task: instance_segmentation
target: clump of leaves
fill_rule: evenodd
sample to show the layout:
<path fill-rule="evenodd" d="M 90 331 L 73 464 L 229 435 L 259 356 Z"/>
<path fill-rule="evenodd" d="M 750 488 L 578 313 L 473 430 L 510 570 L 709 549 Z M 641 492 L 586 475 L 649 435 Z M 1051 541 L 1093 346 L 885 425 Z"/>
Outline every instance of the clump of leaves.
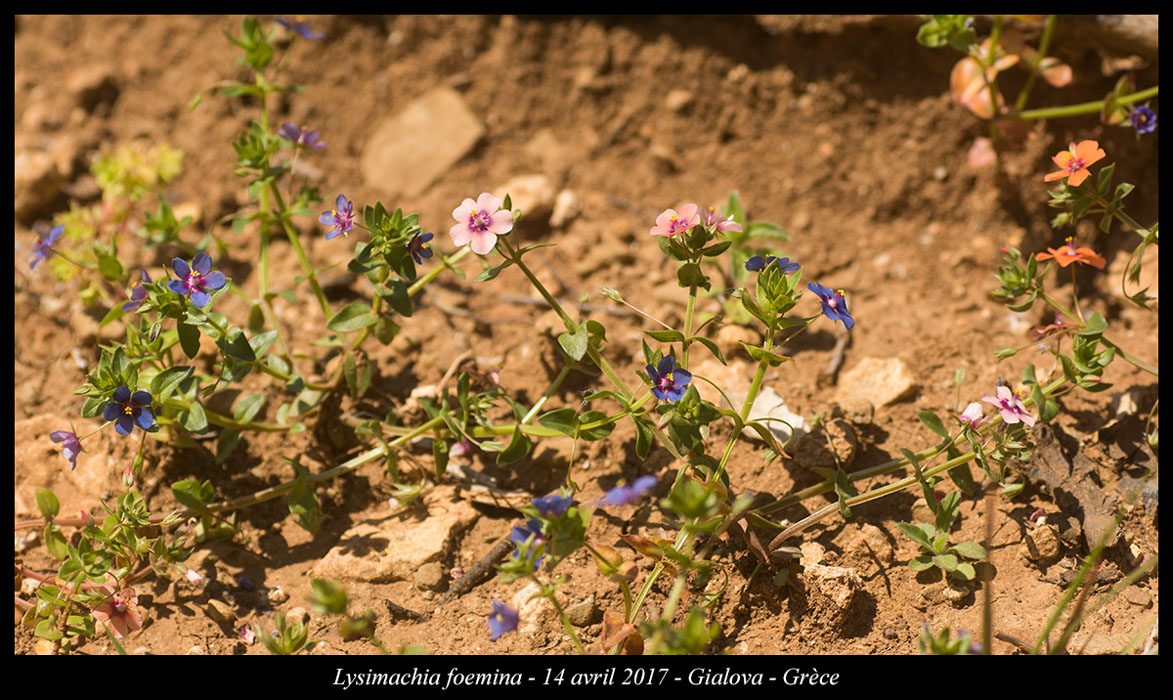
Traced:
<path fill-rule="evenodd" d="M 945 574 L 954 578 L 967 581 L 974 580 L 976 573 L 973 564 L 965 560 L 979 560 L 986 557 L 986 550 L 979 544 L 970 540 L 951 545 L 949 532 L 957 516 L 961 497 L 960 492 L 952 492 L 935 504 L 935 495 L 930 502 L 930 506 L 935 505 L 935 523 L 897 524 L 900 529 L 921 547 L 921 553 L 909 562 L 909 568 L 918 573 L 936 567 Z"/>

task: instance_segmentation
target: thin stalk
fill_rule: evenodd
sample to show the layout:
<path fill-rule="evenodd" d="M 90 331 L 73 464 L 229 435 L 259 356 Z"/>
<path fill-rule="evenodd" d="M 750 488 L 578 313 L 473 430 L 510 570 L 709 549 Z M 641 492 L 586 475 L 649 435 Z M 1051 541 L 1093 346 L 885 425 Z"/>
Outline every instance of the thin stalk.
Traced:
<path fill-rule="evenodd" d="M 1001 118 L 1028 120 L 1075 116 L 1092 113 L 1099 113 L 1103 108 L 1103 100 L 1059 107 L 1043 108 L 1003 114 Z M 1144 90 L 1121 97 L 1116 100 L 1118 104 L 1130 104 L 1158 96 L 1159 86 L 1155 86 Z"/>
<path fill-rule="evenodd" d="M 1052 33 L 1056 22 L 1056 15 L 1047 15 L 1043 31 L 1034 61 L 1034 66 L 1016 100 L 1015 111 L 1021 111 L 1025 105 L 1035 82 L 1040 72 L 1040 65 L 1047 56 Z"/>
<path fill-rule="evenodd" d="M 685 312 L 683 333 L 686 338 L 682 341 L 681 360 L 681 367 L 687 370 L 689 353 L 690 339 L 692 332 L 692 324 L 695 310 L 697 295 L 697 285 L 691 284 L 689 290 L 689 295 Z"/>
<path fill-rule="evenodd" d="M 294 251 L 297 256 L 326 319 L 333 318 L 333 312 L 318 281 L 314 270 L 301 244 L 299 235 L 296 230 L 287 219 L 281 217 L 281 225 Z M 285 213 L 286 207 L 275 182 L 270 182 L 268 189 L 272 194 L 279 212 Z"/>

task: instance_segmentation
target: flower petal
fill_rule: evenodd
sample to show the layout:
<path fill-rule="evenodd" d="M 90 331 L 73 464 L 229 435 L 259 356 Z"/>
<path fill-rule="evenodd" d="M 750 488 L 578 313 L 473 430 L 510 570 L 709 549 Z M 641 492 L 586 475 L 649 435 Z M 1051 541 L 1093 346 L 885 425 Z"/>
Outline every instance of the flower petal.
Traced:
<path fill-rule="evenodd" d="M 207 292 L 200 289 L 192 289 L 190 295 L 190 299 L 193 305 L 199 308 L 202 308 L 206 306 L 210 303 L 210 296 Z"/>
<path fill-rule="evenodd" d="M 155 418 L 152 412 L 147 408 L 143 408 L 139 410 L 138 414 L 135 418 L 135 423 L 140 427 L 146 430 L 150 429 L 155 423 Z"/>
<path fill-rule="evenodd" d="M 483 192 L 478 198 L 476 202 L 476 209 L 485 212 L 493 213 L 501 208 L 502 200 L 488 192 Z"/>
<path fill-rule="evenodd" d="M 454 244 L 458 246 L 463 246 L 469 243 L 474 232 L 468 227 L 466 223 L 459 223 L 451 227 L 449 234 Z"/>
<path fill-rule="evenodd" d="M 213 271 L 204 278 L 204 286 L 206 289 L 215 290 L 219 289 L 225 285 L 227 281 L 225 275 L 219 271 Z"/>
<path fill-rule="evenodd" d="M 492 251 L 496 244 L 497 236 L 494 232 L 486 231 L 484 232 L 477 232 L 472 235 L 471 246 L 472 250 L 477 254 L 486 255 Z"/>
<path fill-rule="evenodd" d="M 512 230 L 514 223 L 512 212 L 505 210 L 500 210 L 493 214 L 490 219 L 488 230 L 495 234 L 500 235 L 506 234 Z"/>
<path fill-rule="evenodd" d="M 149 392 L 141 390 L 134 392 L 129 402 L 136 406 L 147 406 L 151 405 L 153 398 Z"/>
<path fill-rule="evenodd" d="M 205 275 L 211 270 L 212 260 L 209 254 L 205 252 L 200 252 L 195 255 L 192 261 L 192 268 L 201 275 Z"/>
<path fill-rule="evenodd" d="M 477 205 L 471 198 L 465 198 L 462 202 L 460 206 L 453 210 L 453 218 L 459 221 L 467 223 L 468 219 Z"/>
<path fill-rule="evenodd" d="M 180 279 L 188 277 L 190 274 L 191 270 L 187 262 L 180 258 L 177 257 L 172 259 L 172 266 L 173 270 Z"/>
<path fill-rule="evenodd" d="M 127 435 L 132 432 L 134 425 L 134 420 L 132 416 L 121 413 L 115 421 L 115 431 L 121 435 Z"/>

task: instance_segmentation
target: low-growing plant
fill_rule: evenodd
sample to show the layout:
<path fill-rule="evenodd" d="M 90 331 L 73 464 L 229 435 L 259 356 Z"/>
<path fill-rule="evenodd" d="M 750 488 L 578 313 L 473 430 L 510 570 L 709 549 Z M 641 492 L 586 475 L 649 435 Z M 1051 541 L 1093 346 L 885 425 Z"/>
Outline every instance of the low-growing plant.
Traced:
<path fill-rule="evenodd" d="M 929 409 L 918 418 L 941 441 L 895 460 L 857 470 L 815 468 L 819 481 L 762 506 L 730 479 L 729 462 L 748 432 L 765 443 L 767 463 L 786 452 L 767 418 L 749 418 L 768 371 L 791 362 L 784 344 L 817 323 L 856 327 L 846 293 L 804 278 L 800 262 L 747 247 L 752 240 L 786 241 L 785 231 L 767 222 L 749 222 L 736 191 L 719 208 L 687 203 L 663 210 L 648 233 L 673 264 L 685 311 L 680 328 L 659 321 L 608 287 L 602 294 L 635 309 L 658 327 L 642 330 L 643 369 L 624 373 L 607 358 L 607 327 L 584 307 L 570 309 L 551 293 L 525 258 L 551 242 L 523 245 L 511 234 L 523 216 L 507 193 L 470 195 L 455 207 L 448 235 L 456 250 L 446 255 L 416 213 L 353 201 L 342 192 L 319 214 L 321 194 L 297 176 L 296 161 L 326 152 L 317 132 L 289 122 L 274 130 L 267 105 L 270 95 L 300 90 L 277 82 L 276 52 L 292 38 L 320 39 L 305 23 L 277 22 L 268 28 L 250 17 L 232 40 L 255 79 L 216 85 L 222 96 L 253 99 L 260 113 L 233 142 L 235 175 L 246 181 L 250 202 L 226 219 L 232 235 L 258 238 L 256 289 L 244 290 L 225 273 L 228 248 L 212 230 L 194 242 L 157 188 L 176 173 L 178 157 L 170 149 L 126 151 L 94 167 L 114 210 L 153 194 L 159 208 L 137 229 L 126 214 L 103 218 L 75 209 L 40 240 L 29 267 L 51 257 L 127 290 L 102 321 L 124 324 L 126 341 L 103 344 L 98 362 L 74 395 L 81 397 L 80 419 L 105 421 L 83 436 L 73 426 L 51 433 L 72 470 L 94 432 L 108 428 L 139 445 L 123 476 L 127 491 L 105 507 L 105 518 L 62 518 L 52 492 L 36 493 L 42 519 L 17 523 L 17 529 L 39 527 L 58 570 L 46 574 L 17 565 L 21 574 L 43 582 L 22 621 L 63 652 L 103 633 L 116 640 L 142 625 L 133 585 L 147 576 L 192 578 L 184 562 L 198 544 L 235 535 L 234 511 L 283 496 L 297 524 L 315 534 L 323 519 L 318 487 L 379 459 L 401 506 L 446 480 L 452 453 L 479 450 L 506 466 L 533 454 L 538 441 L 570 440 L 571 456 L 560 488 L 519 508 L 523 521 L 510 530 L 511 553 L 497 568 L 501 583 L 525 582 L 554 608 L 572 645 L 580 653 L 702 653 L 721 631 L 708 613 L 720 595 L 685 595 L 714 577 L 712 551 L 725 534 L 739 534 L 780 586 L 801 573 L 792 539 L 820 520 L 851 517 L 854 506 L 920 486 L 935 522 L 899 525 L 922 549 L 909 565 L 915 571 L 936 567 L 954 579 L 973 580 L 987 549 L 975 541 L 950 542 L 963 498 L 995 486 L 1011 499 L 1025 486 L 1007 466 L 1032 454 L 1031 427 L 1059 415 L 1058 397 L 1075 388 L 1104 391 L 1104 371 L 1117 356 L 1156 376 L 1156 368 L 1107 338 L 1108 323 L 1100 313 L 1085 315 L 1074 290 L 1070 309 L 1047 293 L 1048 264 L 1104 266 L 1102 257 L 1075 243 L 1033 255 L 1007 247 L 994 296 L 1020 312 L 1041 300 L 1061 315 L 1035 342 L 1055 341 L 1051 371 L 1025 368 L 1019 388 L 999 385 L 946 421 Z M 153 514 L 138 490 L 150 450 L 161 441 L 185 450 L 212 441 L 216 464 L 226 464 L 247 432 L 299 433 L 328 418 L 330 401 L 368 399 L 377 374 L 363 345 L 391 343 L 413 316 L 416 295 L 446 272 L 464 278 L 457 261 L 480 255 L 482 270 L 471 282 L 485 285 L 515 267 L 559 318 L 556 376 L 533 404 L 519 402 L 496 378 L 453 366 L 454 382 L 418 399 L 426 418 L 411 426 L 389 405 L 385 415 L 342 422 L 365 450 L 319 471 L 289 455 L 287 481 L 246 496 L 218 501 L 220 484 L 188 477 L 169 485 L 181 509 Z M 1137 281 L 1146 247 L 1157 245 L 1157 225 L 1144 229 L 1125 213 L 1122 200 L 1135 188 L 1122 182 L 1111 194 L 1112 165 L 1100 168 L 1093 185 L 1088 168 L 1106 156 L 1094 141 L 1083 141 L 1055 157 L 1065 181 L 1049 203 L 1063 210 L 1056 227 L 1098 213 L 1105 233 L 1115 220 L 1141 237 L 1127 279 Z M 582 500 L 581 444 L 607 438 L 621 421 L 632 421 L 637 459 L 663 448 L 676 459 L 668 474 L 642 473 L 592 501 Z M 720 295 L 729 316 L 761 328 L 762 344 L 740 343 L 756 367 L 747 394 L 737 402 L 697 368 L 699 353 L 726 364 L 721 348 L 701 331 L 721 318 L 696 310 L 702 294 Z M 561 605 L 559 563 L 583 549 L 624 596 L 622 614 L 606 613 L 600 638 L 584 641 Z M 358 281 L 362 301 L 332 304 L 300 240 L 310 231 L 337 246 L 354 246 L 346 268 Z M 622 509 L 649 499 L 661 509 L 665 529 L 620 535 L 627 549 L 592 538 L 592 522 L 602 509 Z M 383 652 L 371 611 L 350 615 L 346 593 L 331 583 L 314 581 L 314 606 L 320 614 L 341 615 L 343 636 L 367 639 Z M 974 51 L 971 25 L 954 17 L 938 17 L 921 40 L 964 46 L 985 77 L 1000 47 L 998 35 Z M 298 349 L 276 321 L 274 299 L 300 304 L 308 293 L 325 322 L 319 338 Z M 307 626 L 277 613 L 275 631 L 249 628 L 273 654 L 311 649 Z M 269 275 L 273 236 L 285 236 L 303 272 L 282 293 Z M 169 266 L 136 270 L 118 260 L 127 236 L 174 253 Z M 497 600 L 485 616 L 493 642 L 519 627 L 519 610 Z M 598 382 L 577 406 L 549 406 L 572 371 Z M 970 649 L 970 639 L 926 630 L 918 642 L 923 652 L 953 653 Z M 769 520 L 775 513 L 827 493 L 836 499 L 794 524 Z M 424 435 L 432 440 L 431 469 L 404 450 L 407 443 Z M 247 302 L 246 318 L 230 318 L 215 308 L 230 293 Z M 315 382 L 306 366 L 325 352 L 342 359 Z M 878 475 L 911 470 L 911 475 L 861 493 L 856 485 Z M 210 407 L 210 396 L 234 387 L 240 391 L 229 412 Z M 1045 46 L 1035 54 L 1017 49 L 1036 73 L 1050 71 Z M 667 594 L 651 613 L 648 599 L 663 575 L 673 579 Z M 750 528 L 774 529 L 778 534 L 763 548 Z M 723 397 L 720 405 L 701 396 L 701 382 Z M 1114 98 L 1119 106 L 1146 98 L 1133 94 Z M 937 495 L 947 477 L 959 490 Z M 1129 298 L 1148 309 L 1144 289 Z M 132 169 L 132 155 L 149 163 Z"/>

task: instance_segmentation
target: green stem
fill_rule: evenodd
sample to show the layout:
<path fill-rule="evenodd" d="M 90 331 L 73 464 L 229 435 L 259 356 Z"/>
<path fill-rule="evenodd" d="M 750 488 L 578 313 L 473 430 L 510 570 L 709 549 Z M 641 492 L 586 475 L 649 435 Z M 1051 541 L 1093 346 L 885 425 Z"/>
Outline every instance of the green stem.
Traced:
<path fill-rule="evenodd" d="M 1129 353 L 1117 344 L 1110 340 L 1106 336 L 1101 335 L 1100 340 L 1103 344 L 1113 348 L 1120 357 L 1140 369 L 1156 376 L 1159 376 L 1159 368 Z M 1081 319 L 1079 318 L 1046 294 L 1042 292 L 1041 297 L 1043 301 L 1072 321 L 1082 323 Z"/>
<path fill-rule="evenodd" d="M 1046 21 L 1031 71 L 1015 103 L 1015 111 L 1021 111 L 1025 105 L 1035 82 L 1040 72 L 1039 67 L 1047 55 L 1053 30 L 1056 22 L 1056 15 L 1048 15 Z"/>
<path fill-rule="evenodd" d="M 1045 108 L 1003 114 L 1001 118 L 1028 120 L 1075 116 L 1092 113 L 1099 113 L 1103 108 L 1103 100 L 1059 107 Z M 1119 104 L 1130 104 L 1158 96 L 1159 86 L 1154 87 L 1121 97 L 1115 101 Z"/>
<path fill-rule="evenodd" d="M 690 341 L 689 339 L 692 334 L 692 323 L 695 310 L 697 295 L 697 285 L 691 284 L 689 290 L 689 295 L 686 308 L 683 333 L 686 339 L 682 342 L 681 359 L 680 367 L 688 369 L 688 361 Z"/>
<path fill-rule="evenodd" d="M 272 194 L 278 210 L 278 216 L 282 227 L 306 275 L 326 319 L 333 318 L 333 312 L 317 279 L 312 266 L 301 244 L 299 235 L 288 219 L 284 217 L 286 207 L 275 182 L 270 182 L 268 189 Z"/>
<path fill-rule="evenodd" d="M 291 481 L 239 498 L 207 505 L 207 510 L 212 513 L 220 513 L 232 511 L 271 500 L 291 491 L 298 481 Z M 355 470 L 364 464 L 386 454 L 386 449 L 377 446 L 331 469 L 307 477 L 305 483 L 312 484 L 328 480 Z M 443 418 L 437 417 L 426 422 L 411 432 L 388 443 L 388 447 L 399 446 L 443 424 Z M 180 515 L 184 517 L 197 514 L 191 511 L 186 511 Z"/>

